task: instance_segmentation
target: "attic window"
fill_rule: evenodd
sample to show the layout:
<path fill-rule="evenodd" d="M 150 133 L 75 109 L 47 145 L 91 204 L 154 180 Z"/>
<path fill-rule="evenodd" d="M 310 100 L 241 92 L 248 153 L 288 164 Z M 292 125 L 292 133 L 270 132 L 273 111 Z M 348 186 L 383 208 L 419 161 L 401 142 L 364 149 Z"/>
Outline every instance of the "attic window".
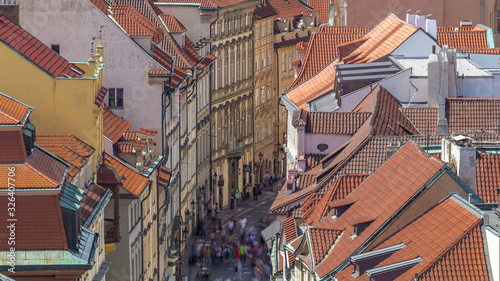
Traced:
<path fill-rule="evenodd" d="M 323 152 L 328 149 L 329 146 L 326 144 L 325 144 L 321 143 L 323 144 L 319 144 L 318 143 L 317 148 L 320 152 Z"/>
<path fill-rule="evenodd" d="M 350 206 L 352 206 L 352 204 L 347 204 L 349 205 L 339 206 L 334 208 L 334 214 L 337 218 L 341 216 L 344 212 L 345 213 Z"/>
<path fill-rule="evenodd" d="M 52 44 L 51 47 L 52 50 L 57 53 L 60 54 L 60 45 L 58 44 Z"/>
<path fill-rule="evenodd" d="M 358 236 L 373 222 L 371 221 L 367 222 L 365 222 L 354 225 L 354 233 L 357 237 Z"/>

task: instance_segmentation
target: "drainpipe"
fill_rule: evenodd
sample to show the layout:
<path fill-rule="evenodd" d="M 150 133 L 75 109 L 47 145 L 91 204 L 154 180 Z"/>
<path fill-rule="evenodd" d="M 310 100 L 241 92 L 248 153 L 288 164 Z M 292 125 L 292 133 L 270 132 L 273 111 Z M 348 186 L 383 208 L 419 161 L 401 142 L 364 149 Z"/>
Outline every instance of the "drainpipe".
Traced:
<path fill-rule="evenodd" d="M 144 262 L 144 235 L 141 235 L 141 262 Z M 140 205 L 141 207 L 141 215 L 143 211 L 143 202 L 150 196 L 151 190 L 151 181 L 149 181 L 148 195 L 142 200 Z M 144 218 L 141 218 L 141 232 L 143 231 L 144 227 Z M 144 281 L 144 276 L 143 274 L 142 279 Z M 144 272 L 144 268 L 142 268 L 143 273 Z"/>
<path fill-rule="evenodd" d="M 157 209 L 157 236 L 159 239 L 160 235 L 160 226 L 159 228 L 158 223 L 160 220 L 160 210 L 161 210 L 165 207 L 167 199 L 166 194 L 166 190 L 164 190 L 165 194 L 165 199 L 162 205 L 160 206 L 159 207 L 160 194 L 158 191 L 158 177 L 159 175 L 157 170 L 157 205 L 156 203 Z M 161 244 L 157 243 L 157 256 L 158 276 L 158 281 L 162 280 L 161 279 L 160 270 L 160 245 Z M 164 161 L 165 163 L 165 158 L 163 158 L 160 162 L 158 166 L 160 168 Z M 166 241 L 163 242 L 166 243 Z"/>

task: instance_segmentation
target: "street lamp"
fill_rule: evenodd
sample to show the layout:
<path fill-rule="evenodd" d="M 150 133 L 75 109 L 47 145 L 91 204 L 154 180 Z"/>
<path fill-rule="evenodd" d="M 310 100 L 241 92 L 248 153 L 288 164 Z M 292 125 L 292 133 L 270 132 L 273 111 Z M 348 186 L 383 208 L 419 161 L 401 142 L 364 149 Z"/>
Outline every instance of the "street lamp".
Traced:
<path fill-rule="evenodd" d="M 263 156 L 262 152 L 259 152 L 258 156 L 259 160 L 259 162 L 262 162 L 263 158 Z"/>

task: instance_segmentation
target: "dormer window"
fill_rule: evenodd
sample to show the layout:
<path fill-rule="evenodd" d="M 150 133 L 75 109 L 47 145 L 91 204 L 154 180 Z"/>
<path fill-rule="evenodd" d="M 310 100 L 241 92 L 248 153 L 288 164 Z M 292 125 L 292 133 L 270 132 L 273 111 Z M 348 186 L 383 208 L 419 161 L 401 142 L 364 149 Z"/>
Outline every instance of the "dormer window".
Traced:
<path fill-rule="evenodd" d="M 368 221 L 370 222 L 365 222 L 359 223 L 355 225 L 354 226 L 354 233 L 357 237 L 358 236 L 374 221 Z"/>
<path fill-rule="evenodd" d="M 346 204 L 348 205 L 339 206 L 334 208 L 334 214 L 337 218 L 341 216 L 342 214 L 346 212 L 349 207 L 353 205 L 351 204 Z"/>

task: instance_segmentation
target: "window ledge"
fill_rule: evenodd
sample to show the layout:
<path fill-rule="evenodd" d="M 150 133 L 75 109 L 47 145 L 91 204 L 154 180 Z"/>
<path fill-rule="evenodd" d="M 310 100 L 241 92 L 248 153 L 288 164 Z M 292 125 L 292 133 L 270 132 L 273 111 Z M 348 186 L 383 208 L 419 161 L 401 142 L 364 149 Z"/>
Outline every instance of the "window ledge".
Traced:
<path fill-rule="evenodd" d="M 124 106 L 108 106 L 109 108 L 114 109 L 124 109 Z"/>

